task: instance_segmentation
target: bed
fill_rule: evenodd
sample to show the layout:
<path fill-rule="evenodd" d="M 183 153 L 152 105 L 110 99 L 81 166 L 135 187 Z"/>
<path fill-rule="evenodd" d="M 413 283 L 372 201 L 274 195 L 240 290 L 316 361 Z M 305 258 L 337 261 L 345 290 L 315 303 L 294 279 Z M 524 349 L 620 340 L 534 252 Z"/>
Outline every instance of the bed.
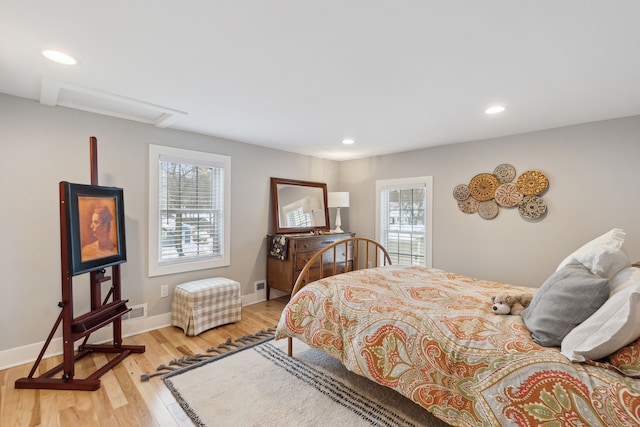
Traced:
<path fill-rule="evenodd" d="M 433 268 L 390 265 L 386 251 L 374 242 L 364 239 L 366 246 L 374 245 L 374 249 L 359 250 L 360 237 L 333 244 L 311 259 L 301 274 L 277 327 L 276 338 L 290 338 L 290 355 L 293 337 L 340 360 L 349 370 L 395 390 L 425 408 L 437 417 L 454 426 L 566 426 L 640 426 L 640 379 L 634 377 L 640 368 L 640 344 L 636 338 L 606 358 L 596 361 L 586 358 L 581 362 L 570 361 L 582 357 L 576 349 L 568 358 L 566 348 L 539 345 L 520 316 L 492 314 L 490 301 L 494 294 L 504 292 L 536 292 L 528 288 L 473 278 Z M 331 251 L 352 250 L 366 255 L 364 260 L 357 256 L 351 271 L 334 275 L 323 259 L 335 259 Z M 320 269 L 324 277 L 306 285 L 309 271 Z M 632 340 L 625 325 L 626 342 Z M 599 334 L 587 328 L 589 336 Z"/>

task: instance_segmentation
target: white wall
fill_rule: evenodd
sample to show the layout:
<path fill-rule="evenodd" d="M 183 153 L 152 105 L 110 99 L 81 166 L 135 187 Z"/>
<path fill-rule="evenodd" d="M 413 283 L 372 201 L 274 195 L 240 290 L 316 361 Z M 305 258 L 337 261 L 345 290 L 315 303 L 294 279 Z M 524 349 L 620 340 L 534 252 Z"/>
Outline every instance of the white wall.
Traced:
<path fill-rule="evenodd" d="M 343 228 L 364 237 L 374 237 L 375 179 L 430 175 L 434 176 L 434 267 L 464 274 L 522 285 L 539 286 L 569 251 L 616 226 L 627 230 L 626 248 L 633 262 L 640 259 L 640 224 L 636 217 L 640 204 L 637 188 L 640 181 L 640 117 L 606 121 L 339 163 L 240 143 L 76 111 L 0 94 L 0 166 L 1 230 L 5 244 L 0 250 L 1 287 L 0 314 L 0 368 L 8 355 L 25 354 L 25 360 L 35 357 L 59 313 L 60 287 L 58 181 L 89 183 L 89 136 L 98 137 L 99 184 L 124 188 L 128 262 L 122 266 L 123 295 L 132 304 L 148 303 L 149 316 L 161 317 L 170 312 L 171 294 L 177 283 L 209 276 L 226 276 L 241 282 L 243 297 L 253 297 L 253 282 L 265 278 L 266 235 L 271 229 L 269 176 L 326 182 L 330 191 L 350 191 L 350 207 L 342 211 Z M 231 267 L 151 278 L 147 278 L 147 144 L 174 146 L 229 155 L 232 159 L 232 234 Z M 500 163 L 511 163 L 520 173 L 531 168 L 544 171 L 551 183 L 544 197 L 550 209 L 547 217 L 537 223 L 523 220 L 515 210 L 502 210 L 493 221 L 460 213 L 451 192 L 456 185 L 468 182 L 476 173 L 490 172 Z M 87 310 L 89 303 L 85 276 L 74 279 L 77 315 Z M 160 298 L 159 289 L 164 283 L 170 286 L 170 298 Z M 332 227 L 336 209 L 330 210 Z M 12 351 L 18 347 L 26 349 L 24 353 Z"/>
<path fill-rule="evenodd" d="M 173 289 L 181 282 L 212 276 L 225 276 L 241 282 L 243 296 L 264 299 L 264 295 L 252 295 L 255 281 L 266 278 L 266 234 L 271 231 L 270 176 L 325 182 L 335 191 L 338 163 L 221 139 L 147 125 L 63 108 L 42 106 L 37 102 L 0 94 L 0 146 L 2 162 L 0 169 L 0 218 L 2 240 L 6 243 L 0 248 L 0 264 L 2 297 L 0 301 L 0 366 L 2 366 L 2 351 L 45 341 L 60 311 L 56 304 L 61 300 L 58 182 L 90 183 L 89 136 L 97 136 L 98 142 L 99 184 L 124 188 L 128 261 L 121 266 L 123 298 L 131 300 L 129 305 L 148 303 L 148 316 L 157 316 L 169 313 Z M 148 144 L 166 145 L 229 155 L 232 163 L 231 267 L 151 278 L 147 277 Z M 89 310 L 88 275 L 74 277 L 75 315 L 80 315 Z M 160 298 L 160 286 L 167 284 L 170 290 L 169 298 Z M 39 349 L 27 350 L 35 359 Z"/>
<path fill-rule="evenodd" d="M 350 207 L 344 211 L 350 220 L 350 230 L 361 236 L 371 237 L 375 236 L 375 180 L 382 179 L 429 175 L 434 177 L 433 267 L 477 277 L 527 286 L 538 287 L 567 255 L 582 244 L 615 227 L 622 227 L 627 233 L 625 248 L 632 262 L 640 260 L 640 194 L 637 189 L 640 179 L 640 117 L 630 117 L 487 140 L 457 144 L 340 163 L 340 188 L 351 193 Z M 456 185 L 466 183 L 478 173 L 491 172 L 501 163 L 513 164 L 519 174 L 530 169 L 542 170 L 551 182 L 543 198 L 548 205 L 548 214 L 542 221 L 534 222 L 524 220 L 515 209 L 502 209 L 495 219 L 487 220 L 460 212 L 451 192 Z"/>

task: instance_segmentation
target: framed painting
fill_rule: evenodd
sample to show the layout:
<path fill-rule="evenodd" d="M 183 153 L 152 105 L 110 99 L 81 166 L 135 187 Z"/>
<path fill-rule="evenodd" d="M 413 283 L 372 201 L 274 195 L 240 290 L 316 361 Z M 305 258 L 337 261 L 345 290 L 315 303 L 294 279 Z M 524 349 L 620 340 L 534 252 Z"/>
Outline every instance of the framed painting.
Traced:
<path fill-rule="evenodd" d="M 123 191 L 121 188 L 68 183 L 61 182 L 63 194 L 61 213 L 65 213 L 66 221 L 61 222 L 61 226 L 66 227 L 67 247 L 69 262 L 69 269 L 72 276 L 126 262 L 126 252 Z"/>

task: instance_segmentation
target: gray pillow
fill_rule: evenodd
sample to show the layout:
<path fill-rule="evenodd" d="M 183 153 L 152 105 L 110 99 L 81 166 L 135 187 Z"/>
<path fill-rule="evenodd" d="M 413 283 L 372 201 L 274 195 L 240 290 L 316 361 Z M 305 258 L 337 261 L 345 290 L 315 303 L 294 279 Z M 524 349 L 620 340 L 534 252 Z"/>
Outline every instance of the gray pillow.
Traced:
<path fill-rule="evenodd" d="M 525 325 L 531 332 L 535 342 L 543 346 L 552 347 L 559 347 L 564 337 L 575 327 L 585 320 L 606 302 L 609 296 L 609 280 L 593 274 L 580 263 L 572 263 L 563 267 L 550 276 L 543 284 L 535 295 L 529 307 L 520 313 Z"/>

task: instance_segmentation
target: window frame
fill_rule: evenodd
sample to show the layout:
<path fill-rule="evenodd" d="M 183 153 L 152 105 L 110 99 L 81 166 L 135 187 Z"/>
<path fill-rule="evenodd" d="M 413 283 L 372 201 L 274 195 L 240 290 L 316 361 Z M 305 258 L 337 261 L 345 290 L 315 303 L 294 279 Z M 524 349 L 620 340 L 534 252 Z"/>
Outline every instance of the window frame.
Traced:
<path fill-rule="evenodd" d="M 230 258 L 231 202 L 231 160 L 229 156 L 165 146 L 149 144 L 149 183 L 148 190 L 149 202 L 148 271 L 149 277 L 229 266 L 231 262 Z M 159 259 L 160 241 L 161 243 L 159 194 L 160 188 L 160 162 L 162 158 L 169 158 L 173 161 L 193 165 L 212 166 L 213 164 L 220 165 L 224 168 L 224 205 L 223 210 L 224 222 L 222 238 L 222 256 L 199 259 L 187 259 L 169 263 L 160 263 Z"/>
<path fill-rule="evenodd" d="M 425 188 L 426 196 L 424 209 L 425 245 L 425 254 L 424 252 L 425 267 L 432 268 L 433 228 L 433 176 L 422 176 L 420 177 L 403 178 L 376 180 L 376 194 L 375 199 L 376 207 L 375 212 L 376 216 L 375 221 L 375 239 L 382 244 L 387 240 L 382 238 L 381 201 L 381 192 L 384 190 L 396 189 Z"/>

